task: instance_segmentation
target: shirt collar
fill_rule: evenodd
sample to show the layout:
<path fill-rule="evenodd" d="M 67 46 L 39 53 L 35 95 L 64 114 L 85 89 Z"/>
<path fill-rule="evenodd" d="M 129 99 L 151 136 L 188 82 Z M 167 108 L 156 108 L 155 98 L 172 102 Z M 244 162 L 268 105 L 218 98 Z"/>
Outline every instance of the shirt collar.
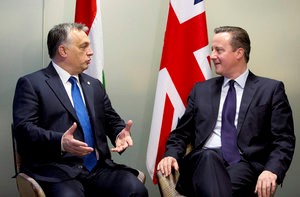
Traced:
<path fill-rule="evenodd" d="M 249 69 L 246 69 L 240 76 L 235 79 L 235 82 L 242 88 L 246 87 L 245 86 L 246 81 L 249 73 Z M 223 87 L 226 86 L 231 79 L 224 77 Z"/>
<path fill-rule="evenodd" d="M 59 76 L 63 83 L 67 83 L 70 77 L 72 76 L 76 78 L 78 82 L 78 75 L 70 75 L 68 72 L 58 65 L 53 61 L 52 62 L 52 63 Z"/>

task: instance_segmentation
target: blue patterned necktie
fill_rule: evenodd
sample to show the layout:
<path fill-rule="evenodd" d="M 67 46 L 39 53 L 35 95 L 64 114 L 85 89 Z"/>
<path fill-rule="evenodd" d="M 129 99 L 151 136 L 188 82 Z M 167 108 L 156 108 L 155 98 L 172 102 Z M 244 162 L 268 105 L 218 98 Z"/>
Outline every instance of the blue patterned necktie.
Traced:
<path fill-rule="evenodd" d="M 74 77 L 70 77 L 68 81 L 72 84 L 71 95 L 72 93 L 72 98 L 75 110 L 84 134 L 84 139 L 88 146 L 94 148 L 94 141 L 93 134 L 88 114 L 81 95 L 80 90 L 76 82 L 78 80 Z M 84 157 L 84 164 L 86 168 L 90 171 L 94 168 L 97 163 L 97 160 L 95 151 L 92 152 Z"/>
<path fill-rule="evenodd" d="M 229 84 L 229 89 L 227 93 L 223 107 L 222 116 L 221 137 L 222 148 L 222 152 L 224 160 L 230 165 L 239 162 L 241 158 L 237 145 L 237 130 L 234 124 L 236 112 L 236 93 L 234 85 L 235 81 L 230 79 Z"/>

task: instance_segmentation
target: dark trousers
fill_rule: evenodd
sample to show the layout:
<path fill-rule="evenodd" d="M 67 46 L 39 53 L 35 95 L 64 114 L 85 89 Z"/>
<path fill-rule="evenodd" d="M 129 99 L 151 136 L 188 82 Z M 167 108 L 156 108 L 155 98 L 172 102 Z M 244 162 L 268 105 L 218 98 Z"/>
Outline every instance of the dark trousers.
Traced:
<path fill-rule="evenodd" d="M 136 175 L 129 170 L 129 168 L 117 167 L 112 167 L 107 165 L 103 165 L 100 167 L 98 167 L 90 173 L 84 168 L 82 168 L 82 172 L 79 176 L 72 179 L 56 183 L 43 182 L 39 182 L 45 193 L 47 197 L 87 197 L 103 197 L 148 197 L 148 192 L 143 183 L 137 179 Z"/>
<path fill-rule="evenodd" d="M 176 188 L 180 193 L 190 197 L 233 197 L 243 197 L 254 196 L 255 187 L 258 176 L 258 172 L 243 158 L 239 163 L 231 165 L 230 166 L 223 160 L 221 152 L 219 149 L 199 149 L 191 152 L 180 165 L 180 177 Z"/>

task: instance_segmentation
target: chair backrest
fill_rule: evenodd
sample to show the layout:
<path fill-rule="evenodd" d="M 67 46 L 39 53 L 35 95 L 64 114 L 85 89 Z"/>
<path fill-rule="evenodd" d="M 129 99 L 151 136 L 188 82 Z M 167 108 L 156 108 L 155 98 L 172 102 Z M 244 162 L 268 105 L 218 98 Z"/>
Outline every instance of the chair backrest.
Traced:
<path fill-rule="evenodd" d="M 20 195 L 20 197 L 45 197 L 44 191 L 43 190 L 40 186 L 35 180 L 24 173 L 20 173 L 21 157 L 19 153 L 18 154 L 17 144 L 14 133 L 14 127 L 15 126 L 11 125 L 12 138 L 13 150 L 14 160 L 15 174 L 14 178 L 16 178 L 17 187 Z"/>

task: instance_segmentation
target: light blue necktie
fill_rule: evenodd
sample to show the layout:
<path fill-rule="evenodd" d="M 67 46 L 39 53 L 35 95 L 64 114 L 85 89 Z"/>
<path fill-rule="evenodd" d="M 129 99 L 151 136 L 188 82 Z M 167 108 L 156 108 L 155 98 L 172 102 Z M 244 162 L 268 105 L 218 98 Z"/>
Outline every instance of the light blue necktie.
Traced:
<path fill-rule="evenodd" d="M 221 135 L 222 151 L 223 157 L 227 162 L 230 165 L 239 162 L 241 158 L 237 145 L 237 130 L 234 124 L 236 111 L 236 92 L 234 86 L 235 81 L 230 79 L 229 84 L 229 88 L 223 107 L 222 116 Z"/>
<path fill-rule="evenodd" d="M 75 110 L 81 126 L 83 130 L 84 134 L 84 139 L 88 146 L 94 148 L 94 142 L 93 133 L 90 122 L 88 114 L 82 98 L 81 95 L 80 90 L 76 82 L 78 80 L 74 77 L 69 77 L 69 81 L 72 85 L 71 93 Z M 84 164 L 86 168 L 90 171 L 94 168 L 97 163 L 97 160 L 95 151 L 92 152 L 84 157 Z"/>

